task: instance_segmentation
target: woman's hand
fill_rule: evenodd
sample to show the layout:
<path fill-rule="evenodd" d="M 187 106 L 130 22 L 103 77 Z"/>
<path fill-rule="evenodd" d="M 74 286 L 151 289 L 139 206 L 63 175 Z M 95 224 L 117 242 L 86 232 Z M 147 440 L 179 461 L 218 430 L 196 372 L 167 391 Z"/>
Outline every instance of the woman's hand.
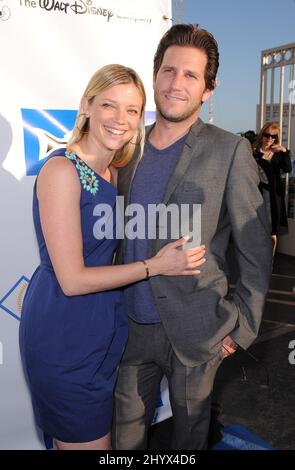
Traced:
<path fill-rule="evenodd" d="M 271 151 L 275 153 L 280 152 L 286 152 L 287 149 L 283 145 L 277 144 L 275 145 L 274 145 L 270 147 Z"/>
<path fill-rule="evenodd" d="M 205 245 L 202 245 L 195 248 L 186 249 L 182 249 L 182 247 L 189 239 L 189 237 L 185 236 L 174 242 L 172 242 L 163 247 L 155 256 L 147 261 L 149 268 L 150 276 L 159 275 L 177 276 L 178 275 L 195 275 L 200 273 L 200 270 L 196 269 L 206 261 L 204 257 L 205 251 Z"/>

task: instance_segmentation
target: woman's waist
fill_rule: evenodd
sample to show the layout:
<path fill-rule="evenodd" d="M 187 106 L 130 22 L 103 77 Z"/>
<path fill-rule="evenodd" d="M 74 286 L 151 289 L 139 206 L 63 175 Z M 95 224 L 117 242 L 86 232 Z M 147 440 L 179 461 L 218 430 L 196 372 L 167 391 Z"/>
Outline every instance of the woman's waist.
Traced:
<path fill-rule="evenodd" d="M 68 297 L 63 292 L 55 273 L 53 266 L 42 261 L 33 274 L 30 280 L 28 289 L 33 285 L 44 281 L 44 277 L 49 277 L 50 281 L 47 287 L 54 285 L 56 294 L 59 289 L 63 296 Z M 120 299 L 122 294 L 123 288 L 114 288 L 109 290 L 93 292 L 87 294 L 83 294 L 69 297 L 83 297 L 95 295 L 99 295 L 102 297 L 107 297 L 115 294 L 115 299 L 118 300 Z M 93 267 L 99 267 L 96 263 Z M 92 266 L 86 266 L 91 268 Z M 103 266 L 107 265 L 105 263 Z"/>

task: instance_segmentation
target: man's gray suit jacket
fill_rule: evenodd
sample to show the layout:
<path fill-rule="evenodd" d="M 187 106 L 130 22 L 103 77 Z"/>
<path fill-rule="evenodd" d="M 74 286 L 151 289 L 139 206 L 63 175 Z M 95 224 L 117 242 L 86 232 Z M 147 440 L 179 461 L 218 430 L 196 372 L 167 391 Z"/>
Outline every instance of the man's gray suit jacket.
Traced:
<path fill-rule="evenodd" d="M 162 204 L 201 204 L 201 243 L 206 245 L 206 261 L 201 268 L 201 274 L 194 276 L 156 276 L 149 279 L 163 325 L 175 352 L 183 364 L 194 367 L 208 360 L 221 349 L 221 341 L 228 335 L 245 350 L 257 336 L 269 283 L 272 261 L 270 228 L 262 198 L 258 188 L 259 179 L 256 162 L 253 157 L 247 140 L 209 124 L 203 123 L 199 118 L 189 132 L 180 158 L 168 182 Z M 225 298 L 228 293 L 228 282 L 226 274 L 226 253 L 231 235 L 234 243 L 239 269 L 239 277 L 232 300 Z M 124 195 L 125 209 L 129 202 L 131 185 L 139 160 L 139 153 L 137 151 L 127 166 L 120 170 L 118 184 L 119 194 Z M 154 239 L 149 241 L 150 256 L 154 255 L 167 243 L 171 240 L 168 232 L 168 240 Z M 117 262 L 124 262 L 124 241 L 119 248 Z M 152 186 L 152 182 L 147 181 L 147 185 Z"/>

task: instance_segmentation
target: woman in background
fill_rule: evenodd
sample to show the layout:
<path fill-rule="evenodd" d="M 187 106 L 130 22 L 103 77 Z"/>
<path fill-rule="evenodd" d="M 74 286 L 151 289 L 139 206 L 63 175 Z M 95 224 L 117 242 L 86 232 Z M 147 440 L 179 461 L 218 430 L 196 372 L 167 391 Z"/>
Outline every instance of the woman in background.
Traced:
<path fill-rule="evenodd" d="M 253 154 L 260 168 L 260 188 L 265 200 L 268 201 L 268 205 L 270 210 L 271 220 L 271 233 L 273 245 L 273 255 L 275 252 L 278 235 L 283 233 L 287 233 L 288 229 L 288 221 L 285 203 L 285 185 L 281 178 L 281 172 L 287 173 L 292 170 L 290 151 L 280 144 L 280 129 L 275 122 L 266 122 L 258 135 L 257 142 L 257 146 Z"/>

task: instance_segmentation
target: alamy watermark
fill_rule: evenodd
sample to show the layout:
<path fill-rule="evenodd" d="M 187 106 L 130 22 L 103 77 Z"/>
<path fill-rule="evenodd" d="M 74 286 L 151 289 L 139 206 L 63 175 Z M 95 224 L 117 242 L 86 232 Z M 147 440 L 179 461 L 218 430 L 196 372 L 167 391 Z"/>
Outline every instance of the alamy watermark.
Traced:
<path fill-rule="evenodd" d="M 3 365 L 3 344 L 0 340 L 0 365 Z"/>
<path fill-rule="evenodd" d="M 289 93 L 289 100 L 290 104 L 294 105 L 295 103 L 295 80 L 291 80 L 288 85 Z"/>
<path fill-rule="evenodd" d="M 95 206 L 93 212 L 94 217 L 98 217 L 93 226 L 93 234 L 96 239 L 122 239 L 126 238 L 130 240 L 139 239 L 168 239 L 170 240 L 177 239 L 185 235 L 190 236 L 190 246 L 198 246 L 201 242 L 201 204 L 173 204 L 166 205 L 162 203 L 158 204 L 149 204 L 147 209 L 140 204 L 130 204 L 125 207 L 123 196 L 117 196 L 115 206 L 102 203 Z M 126 222 L 124 225 L 124 218 Z"/>
<path fill-rule="evenodd" d="M 288 360 L 291 365 L 294 365 L 295 363 L 295 340 L 293 340 L 289 342 L 288 348 L 291 349 L 293 350 L 289 353 Z"/>

